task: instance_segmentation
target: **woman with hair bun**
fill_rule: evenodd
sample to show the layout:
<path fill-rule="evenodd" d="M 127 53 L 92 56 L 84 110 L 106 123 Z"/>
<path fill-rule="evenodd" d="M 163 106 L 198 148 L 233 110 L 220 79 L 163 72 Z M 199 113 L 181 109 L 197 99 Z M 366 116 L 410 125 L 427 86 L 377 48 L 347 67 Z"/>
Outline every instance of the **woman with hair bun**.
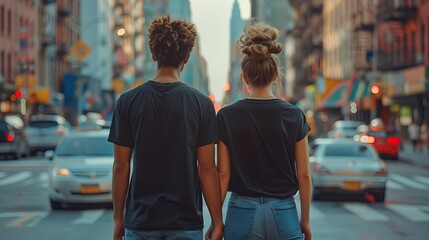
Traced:
<path fill-rule="evenodd" d="M 253 22 L 245 28 L 245 33 L 238 42 L 239 46 L 245 55 L 241 62 L 242 78 L 250 88 L 250 96 L 220 110 L 217 115 L 220 128 L 220 140 L 218 144 L 218 168 L 221 184 L 221 194 L 224 201 L 227 191 L 231 192 L 224 229 L 225 240 L 256 239 L 276 240 L 281 239 L 312 239 L 309 223 L 309 216 L 311 197 L 311 177 L 309 167 L 308 144 L 307 135 L 310 129 L 303 112 L 292 104 L 283 101 L 274 94 L 273 88 L 280 89 L 278 82 L 280 74 L 279 59 L 274 55 L 281 52 L 282 47 L 276 40 L 279 34 L 278 30 L 266 24 Z M 294 197 L 299 189 L 301 209 L 301 218 L 298 217 Z"/>
<path fill-rule="evenodd" d="M 212 219 L 212 226 L 205 239 L 221 240 L 223 233 L 223 227 L 219 181 L 214 160 L 214 145 L 218 140 L 218 128 L 214 106 L 209 98 L 196 90 L 181 82 L 180 74 L 188 60 L 197 37 L 197 33 L 194 25 L 184 20 L 173 20 L 168 16 L 153 19 L 149 27 L 149 44 L 153 60 L 157 62 L 158 67 L 157 72 L 153 79 L 121 95 L 116 105 L 108 140 L 114 143 L 114 159 L 112 189 L 114 224 L 113 240 L 160 239 L 170 240 L 177 239 L 203 239 L 202 193 L 203 193 Z M 133 171 L 130 182 L 130 161 L 133 155 Z"/>

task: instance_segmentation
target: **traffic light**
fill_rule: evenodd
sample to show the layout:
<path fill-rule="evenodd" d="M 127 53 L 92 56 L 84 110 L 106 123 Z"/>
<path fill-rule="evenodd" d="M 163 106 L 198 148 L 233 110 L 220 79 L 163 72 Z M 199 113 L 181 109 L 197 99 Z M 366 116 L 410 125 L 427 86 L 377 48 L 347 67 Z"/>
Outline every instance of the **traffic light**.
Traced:
<path fill-rule="evenodd" d="M 371 94 L 375 95 L 379 95 L 381 91 L 380 85 L 376 83 L 372 84 L 370 89 L 371 93 Z"/>

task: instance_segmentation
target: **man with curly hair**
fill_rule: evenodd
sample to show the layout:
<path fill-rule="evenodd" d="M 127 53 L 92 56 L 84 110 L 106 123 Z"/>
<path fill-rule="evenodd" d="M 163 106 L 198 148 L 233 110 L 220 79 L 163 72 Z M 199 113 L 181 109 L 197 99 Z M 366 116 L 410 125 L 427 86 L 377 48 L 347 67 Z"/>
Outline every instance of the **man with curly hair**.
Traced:
<path fill-rule="evenodd" d="M 218 128 L 214 108 L 210 99 L 196 90 L 181 82 L 180 74 L 188 60 L 197 36 L 195 25 L 183 20 L 171 20 L 169 16 L 153 19 L 149 28 L 149 44 L 153 60 L 157 62 L 158 69 L 154 79 L 120 96 L 117 103 L 108 140 L 114 143 L 113 187 L 112 192 L 114 212 L 114 239 L 186 239 L 203 239 L 202 193 L 203 193 L 212 218 L 212 226 L 206 235 L 206 239 L 221 239 L 223 235 L 223 227 L 219 179 L 214 161 L 214 145 L 218 140 Z M 133 170 L 131 181 L 129 181 L 131 165 Z"/>

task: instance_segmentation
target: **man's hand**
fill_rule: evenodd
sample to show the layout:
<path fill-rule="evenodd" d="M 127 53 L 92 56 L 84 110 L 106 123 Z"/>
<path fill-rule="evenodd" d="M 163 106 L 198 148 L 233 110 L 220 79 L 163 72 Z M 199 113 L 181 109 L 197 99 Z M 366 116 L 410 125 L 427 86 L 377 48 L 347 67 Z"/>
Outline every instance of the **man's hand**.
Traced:
<path fill-rule="evenodd" d="M 123 240 L 124 238 L 125 231 L 124 228 L 124 224 L 123 220 L 115 220 L 114 223 L 114 229 L 113 240 Z"/>
<path fill-rule="evenodd" d="M 224 232 L 223 225 L 218 227 L 213 227 L 215 226 L 211 225 L 208 230 L 205 236 L 205 239 L 208 240 L 221 240 L 224 234 Z"/>
<path fill-rule="evenodd" d="M 307 240 L 311 240 L 312 238 L 312 234 L 310 228 L 310 224 L 307 222 L 302 222 L 301 220 L 300 224 L 301 230 L 304 235 L 304 239 Z"/>

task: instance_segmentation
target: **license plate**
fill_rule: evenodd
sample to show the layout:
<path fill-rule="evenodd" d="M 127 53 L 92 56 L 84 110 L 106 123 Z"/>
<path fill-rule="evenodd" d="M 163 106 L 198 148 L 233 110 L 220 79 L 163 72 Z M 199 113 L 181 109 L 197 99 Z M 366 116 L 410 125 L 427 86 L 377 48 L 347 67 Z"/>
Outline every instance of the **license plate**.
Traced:
<path fill-rule="evenodd" d="M 361 188 L 361 183 L 359 182 L 345 182 L 344 187 L 344 189 L 352 191 L 359 191 Z"/>
<path fill-rule="evenodd" d="M 82 185 L 80 189 L 80 192 L 83 194 L 95 194 L 100 193 L 100 189 L 99 185 Z"/>

